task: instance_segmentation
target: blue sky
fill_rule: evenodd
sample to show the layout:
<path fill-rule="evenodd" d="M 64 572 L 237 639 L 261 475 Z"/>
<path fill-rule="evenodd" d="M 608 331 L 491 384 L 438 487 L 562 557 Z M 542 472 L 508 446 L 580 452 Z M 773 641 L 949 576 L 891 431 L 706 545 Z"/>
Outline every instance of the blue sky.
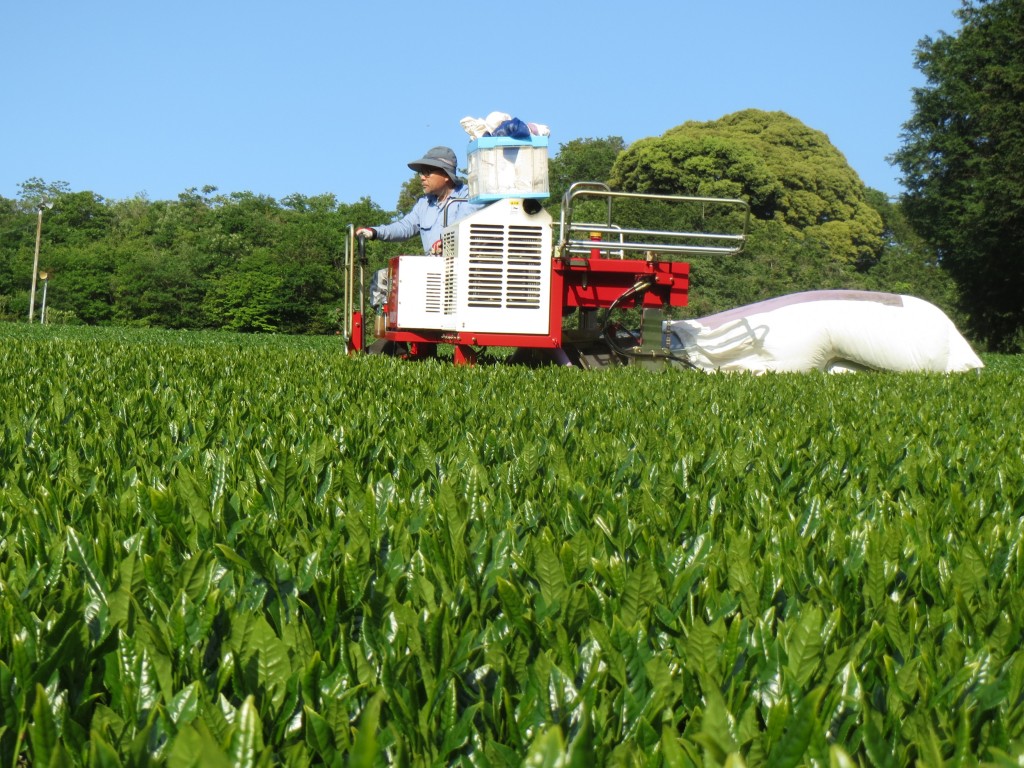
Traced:
<path fill-rule="evenodd" d="M 116 200 L 143 194 L 152 200 L 174 199 L 187 188 L 214 185 L 223 193 L 248 191 L 273 197 L 334 193 L 342 203 L 366 198 L 391 209 L 410 173 L 405 164 L 438 143 L 454 147 L 463 166 L 468 138 L 458 121 L 497 110 L 551 126 L 551 152 L 574 138 L 621 136 L 627 143 L 663 132 L 688 120 L 712 120 L 745 108 L 783 111 L 827 135 L 866 184 L 889 194 L 899 194 L 898 172 L 884 158 L 899 147 L 901 126 L 912 115 L 911 89 L 924 83 L 912 56 L 919 39 L 957 30 L 960 0 L 801 0 L 757 1 L 664 0 L 467 3 L 223 0 L 90 0 L 53 0 L 44 4 L 4 0 L 0 26 L 0 54 L 4 75 L 0 113 L 0 196 L 17 198 L 18 184 L 34 176 Z"/>

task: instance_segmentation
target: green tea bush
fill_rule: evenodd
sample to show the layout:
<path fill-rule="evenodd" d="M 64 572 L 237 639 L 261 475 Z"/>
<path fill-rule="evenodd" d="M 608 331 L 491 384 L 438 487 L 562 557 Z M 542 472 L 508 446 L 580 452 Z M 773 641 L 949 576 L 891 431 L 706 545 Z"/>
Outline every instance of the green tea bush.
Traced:
<path fill-rule="evenodd" d="M 1024 736 L 1024 463 L 1020 358 L 994 356 L 979 374 L 724 375 L 626 368 L 599 373 L 493 365 L 471 368 L 344 355 L 338 340 L 8 325 L 0 333 L 0 765 L 734 765 L 1014 763 Z"/>

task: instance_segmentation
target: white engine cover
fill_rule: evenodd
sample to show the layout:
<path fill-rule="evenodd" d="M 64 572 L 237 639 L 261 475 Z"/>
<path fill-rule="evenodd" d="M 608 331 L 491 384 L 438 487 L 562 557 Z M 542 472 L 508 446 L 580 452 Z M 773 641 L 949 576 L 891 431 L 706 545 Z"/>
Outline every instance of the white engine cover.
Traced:
<path fill-rule="evenodd" d="M 551 216 L 543 210 L 531 214 L 524 211 L 524 200 L 503 198 L 446 229 L 442 237 L 444 268 L 442 329 L 463 332 L 531 334 L 547 334 L 549 323 L 552 240 Z"/>

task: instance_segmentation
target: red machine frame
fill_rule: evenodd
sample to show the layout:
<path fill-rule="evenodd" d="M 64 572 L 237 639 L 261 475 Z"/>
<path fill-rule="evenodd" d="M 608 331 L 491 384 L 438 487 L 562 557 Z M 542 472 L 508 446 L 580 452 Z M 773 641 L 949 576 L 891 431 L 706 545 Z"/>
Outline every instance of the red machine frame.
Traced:
<path fill-rule="evenodd" d="M 375 336 L 403 349 L 402 356 L 413 359 L 434 356 L 437 344 L 453 345 L 455 364 L 473 364 L 480 348 L 495 347 L 559 351 L 566 345 L 562 319 L 572 310 L 683 307 L 688 303 L 690 263 L 666 259 L 670 254 L 737 254 L 743 249 L 750 212 L 746 202 L 738 200 L 612 192 L 603 184 L 579 183 L 571 186 L 563 201 L 559 241 L 550 260 L 550 302 L 547 334 L 537 334 L 398 329 L 387 318 L 397 304 L 399 257 L 390 259 L 390 287 L 383 317 L 384 325 Z M 646 230 L 624 230 L 611 222 L 613 199 L 631 198 L 741 207 L 742 231 L 738 234 L 694 232 L 657 232 Z M 365 350 L 362 300 L 358 309 L 351 305 L 354 284 L 353 253 L 350 247 L 345 312 L 352 317 L 345 332 L 350 353 Z M 572 223 L 575 200 L 596 196 L 607 201 L 608 220 L 601 224 Z M 643 253 L 643 258 L 624 259 L 626 251 Z M 586 239 L 573 239 L 572 232 L 585 232 Z M 358 280 L 362 286 L 363 276 L 361 266 Z"/>

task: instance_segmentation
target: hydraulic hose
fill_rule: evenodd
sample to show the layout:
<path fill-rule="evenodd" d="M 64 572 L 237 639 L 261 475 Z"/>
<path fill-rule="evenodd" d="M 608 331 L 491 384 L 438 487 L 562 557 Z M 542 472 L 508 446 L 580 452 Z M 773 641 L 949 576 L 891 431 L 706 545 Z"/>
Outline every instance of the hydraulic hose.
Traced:
<path fill-rule="evenodd" d="M 654 277 L 646 277 L 639 280 L 617 297 L 607 309 L 599 333 L 604 336 L 610 347 L 619 355 L 636 359 L 662 359 L 671 361 L 690 368 L 696 367 L 686 355 L 679 355 L 669 350 L 653 350 L 639 353 L 634 350 L 621 347 L 616 341 L 613 334 L 609 332 L 608 325 L 612 311 L 617 308 L 620 303 L 634 296 L 645 293 L 655 284 Z"/>

